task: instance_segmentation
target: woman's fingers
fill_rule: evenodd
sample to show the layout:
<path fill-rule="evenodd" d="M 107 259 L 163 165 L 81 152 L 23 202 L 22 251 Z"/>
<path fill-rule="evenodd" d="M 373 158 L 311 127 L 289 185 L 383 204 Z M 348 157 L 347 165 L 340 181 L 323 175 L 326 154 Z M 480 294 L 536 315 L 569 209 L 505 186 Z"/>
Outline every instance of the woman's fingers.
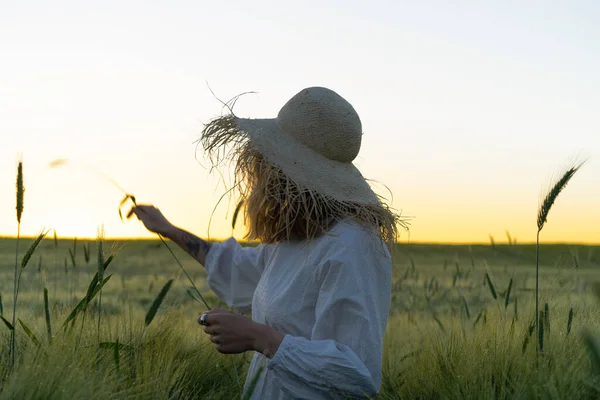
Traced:
<path fill-rule="evenodd" d="M 137 207 L 132 207 L 126 216 L 128 220 L 129 219 L 135 214 L 138 218 L 139 220 L 139 216 L 136 211 L 137 211 Z"/>
<path fill-rule="evenodd" d="M 209 326 L 205 326 L 203 329 L 203 331 L 207 334 L 212 335 L 220 333 L 221 330 L 220 330 L 218 325 L 213 325 Z"/>
<path fill-rule="evenodd" d="M 155 206 L 149 205 L 135 205 L 137 206 L 133 206 L 127 214 L 127 218 L 130 218 L 134 213 L 140 220 L 144 215 L 148 215 L 151 210 L 153 209 L 157 210 Z"/>

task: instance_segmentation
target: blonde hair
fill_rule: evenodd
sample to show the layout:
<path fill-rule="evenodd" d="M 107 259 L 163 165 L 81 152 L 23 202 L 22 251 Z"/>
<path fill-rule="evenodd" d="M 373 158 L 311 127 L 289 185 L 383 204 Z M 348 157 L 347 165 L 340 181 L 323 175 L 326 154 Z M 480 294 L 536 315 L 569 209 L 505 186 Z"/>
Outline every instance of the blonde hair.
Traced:
<path fill-rule="evenodd" d="M 374 228 L 389 248 L 396 242 L 398 233 L 397 225 L 407 228 L 406 222 L 390 209 L 381 198 L 378 204 L 359 204 L 338 200 L 324 195 L 299 184 L 287 176 L 279 167 L 268 161 L 259 153 L 245 134 L 237 128 L 233 115 L 213 119 L 203 130 L 200 140 L 215 168 L 226 162 L 234 165 L 232 190 L 237 189 L 241 201 L 245 203 L 244 213 L 248 239 L 257 239 L 265 243 L 274 243 L 291 240 L 310 240 L 328 231 L 334 223 L 347 219 L 352 219 L 367 228 Z"/>

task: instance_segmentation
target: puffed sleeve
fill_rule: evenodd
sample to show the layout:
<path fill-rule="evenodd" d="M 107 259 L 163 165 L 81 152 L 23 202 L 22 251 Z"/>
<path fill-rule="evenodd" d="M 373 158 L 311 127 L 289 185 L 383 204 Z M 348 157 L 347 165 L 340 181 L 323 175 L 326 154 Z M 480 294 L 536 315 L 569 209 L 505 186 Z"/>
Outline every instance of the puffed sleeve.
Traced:
<path fill-rule="evenodd" d="M 268 248 L 265 244 L 254 247 L 242 247 L 233 237 L 221 243 L 213 243 L 206 257 L 205 268 L 208 275 L 207 282 L 209 286 L 228 306 L 247 311 L 251 306 L 253 295 L 265 266 Z"/>
<path fill-rule="evenodd" d="M 325 395 L 337 392 L 353 398 L 367 398 L 377 394 L 381 385 L 382 347 L 390 305 L 391 283 L 391 259 L 386 248 L 372 249 L 358 243 L 347 243 L 340 252 L 324 263 L 318 272 L 317 281 L 321 282 L 316 307 L 315 322 L 310 339 L 286 335 L 278 350 L 267 366 L 274 374 L 279 375 L 282 390 L 290 394 L 296 393 Z"/>

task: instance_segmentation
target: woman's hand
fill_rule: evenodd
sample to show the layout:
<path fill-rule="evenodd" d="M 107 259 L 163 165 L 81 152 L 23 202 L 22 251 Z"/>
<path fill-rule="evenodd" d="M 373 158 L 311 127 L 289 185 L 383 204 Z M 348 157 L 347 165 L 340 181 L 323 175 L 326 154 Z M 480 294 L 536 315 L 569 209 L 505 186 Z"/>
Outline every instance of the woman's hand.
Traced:
<path fill-rule="evenodd" d="M 241 353 L 247 351 L 257 351 L 270 358 L 274 356 L 285 335 L 266 325 L 259 324 L 244 316 L 227 310 L 219 309 L 214 309 L 203 314 L 205 324 L 202 323 L 203 316 L 198 317 L 198 322 L 204 326 L 204 332 L 210 335 L 210 340 L 214 343 L 217 350 L 222 353 L 229 354 Z"/>
<path fill-rule="evenodd" d="M 137 205 L 130 210 L 127 215 L 128 219 L 134 214 L 140 219 L 149 231 L 163 235 L 165 235 L 175 227 L 163 216 L 159 209 L 151 205 Z"/>

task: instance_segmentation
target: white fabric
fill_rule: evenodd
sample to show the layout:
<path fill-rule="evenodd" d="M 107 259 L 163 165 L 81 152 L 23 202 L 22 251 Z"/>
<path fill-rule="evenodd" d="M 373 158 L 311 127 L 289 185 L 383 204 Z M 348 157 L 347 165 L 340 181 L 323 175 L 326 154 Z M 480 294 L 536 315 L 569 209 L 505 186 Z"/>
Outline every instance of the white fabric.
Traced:
<path fill-rule="evenodd" d="M 233 238 L 222 243 L 213 245 L 206 259 L 208 282 L 213 291 L 230 306 L 240 309 L 251 309 L 253 321 L 270 326 L 286 335 L 274 357 L 270 360 L 258 352 L 254 355 L 247 379 L 247 385 L 260 367 L 264 366 L 252 399 L 336 399 L 336 391 L 343 391 L 345 396 L 356 398 L 367 398 L 376 394 L 381 384 L 382 344 L 390 306 L 391 284 L 391 259 L 386 247 L 375 234 L 349 222 L 337 223 L 329 233 L 309 242 L 283 243 L 276 245 L 262 245 L 253 248 L 243 247 Z"/>

